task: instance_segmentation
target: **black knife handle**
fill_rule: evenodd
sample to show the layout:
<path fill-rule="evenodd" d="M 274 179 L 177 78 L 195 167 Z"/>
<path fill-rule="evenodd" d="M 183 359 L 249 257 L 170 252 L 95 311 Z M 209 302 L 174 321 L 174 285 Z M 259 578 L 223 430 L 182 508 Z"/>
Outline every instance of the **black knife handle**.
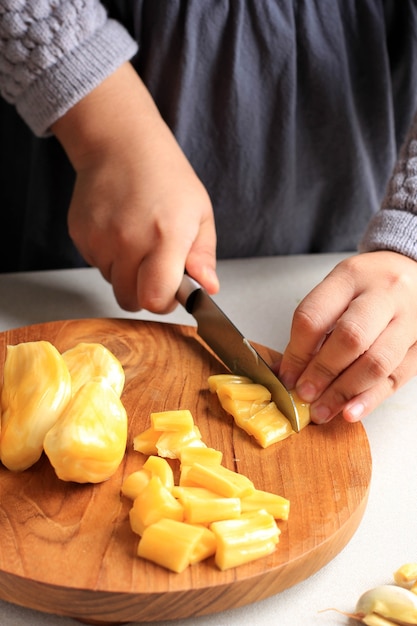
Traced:
<path fill-rule="evenodd" d="M 188 313 L 192 314 L 194 307 L 194 303 L 196 298 L 198 294 L 202 289 L 199 283 L 186 274 L 184 274 L 181 284 L 176 294 L 176 298 L 181 305 L 186 309 Z"/>

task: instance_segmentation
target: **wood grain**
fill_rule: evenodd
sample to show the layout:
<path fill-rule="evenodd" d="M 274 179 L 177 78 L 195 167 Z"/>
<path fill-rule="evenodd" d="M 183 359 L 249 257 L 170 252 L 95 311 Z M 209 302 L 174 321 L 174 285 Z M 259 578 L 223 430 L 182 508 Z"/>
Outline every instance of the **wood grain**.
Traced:
<path fill-rule="evenodd" d="M 121 360 L 126 372 L 126 386 L 122 397 L 129 416 L 129 436 L 127 453 L 119 470 L 109 481 L 96 486 L 65 483 L 58 480 L 44 455 L 37 464 L 23 473 L 13 473 L 0 466 L 0 598 L 30 608 L 72 617 L 90 623 L 109 624 L 177 619 L 217 612 L 257 601 L 279 592 L 307 578 L 335 557 L 351 538 L 359 524 L 365 509 L 371 476 L 371 458 L 366 434 L 361 424 L 350 425 L 338 419 L 323 427 L 309 426 L 299 434 L 264 450 L 234 425 L 207 388 L 207 376 L 225 371 L 223 365 L 202 347 L 193 327 L 132 320 L 95 319 L 45 323 L 12 330 L 0 334 L 0 364 L 4 363 L 6 345 L 46 338 L 62 351 L 81 341 L 100 341 Z M 138 539 L 130 530 L 128 519 L 129 501 L 120 496 L 120 487 L 125 476 L 141 466 L 146 458 L 132 450 L 132 438 L 148 426 L 150 412 L 178 408 L 190 409 L 206 443 L 223 451 L 225 465 L 250 477 L 258 488 L 274 491 L 291 500 L 290 521 L 279 524 L 282 532 L 277 551 L 270 556 L 232 570 L 220 572 L 210 559 L 177 575 L 134 556 Z M 270 363 L 278 355 L 264 346 L 257 346 L 263 357 Z"/>

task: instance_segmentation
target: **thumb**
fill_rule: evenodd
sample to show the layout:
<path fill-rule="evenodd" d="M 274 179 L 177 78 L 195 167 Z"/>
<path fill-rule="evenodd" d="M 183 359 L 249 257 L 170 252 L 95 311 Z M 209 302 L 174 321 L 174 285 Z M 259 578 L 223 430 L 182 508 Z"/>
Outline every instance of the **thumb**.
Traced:
<path fill-rule="evenodd" d="M 198 236 L 195 240 L 187 256 L 185 267 L 190 276 L 196 280 L 200 284 L 211 294 L 217 293 L 219 289 L 219 280 L 216 271 L 216 234 L 213 220 L 207 220 L 201 227 Z"/>

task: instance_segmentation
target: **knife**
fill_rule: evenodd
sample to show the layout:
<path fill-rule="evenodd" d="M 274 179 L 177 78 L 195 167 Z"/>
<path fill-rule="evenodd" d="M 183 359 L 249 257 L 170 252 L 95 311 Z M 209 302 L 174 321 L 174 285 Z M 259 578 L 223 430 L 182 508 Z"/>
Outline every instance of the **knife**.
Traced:
<path fill-rule="evenodd" d="M 228 368 L 233 374 L 246 376 L 255 382 L 267 387 L 271 393 L 271 397 L 279 409 L 289 421 L 295 433 L 300 431 L 300 424 L 298 412 L 292 395 L 275 375 L 271 369 L 250 343 L 240 332 L 199 283 L 185 273 L 175 299 L 197 320 L 197 332 L 204 341 Z"/>

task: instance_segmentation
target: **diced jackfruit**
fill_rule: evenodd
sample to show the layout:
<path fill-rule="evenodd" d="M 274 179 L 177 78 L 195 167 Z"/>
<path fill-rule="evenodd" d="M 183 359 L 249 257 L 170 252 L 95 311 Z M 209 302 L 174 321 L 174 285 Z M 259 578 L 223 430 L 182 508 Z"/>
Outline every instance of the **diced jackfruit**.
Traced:
<path fill-rule="evenodd" d="M 274 551 L 279 540 L 280 531 L 273 517 L 263 510 L 243 514 L 237 519 L 214 522 L 209 526 L 217 538 L 217 548 L 215 558 L 216 565 L 222 570 L 238 566 L 269 554 Z"/>
<path fill-rule="evenodd" d="M 215 521 L 237 518 L 241 512 L 241 502 L 239 498 L 224 497 L 205 488 L 191 487 L 177 487 L 173 493 L 183 506 L 184 512 L 184 521 L 193 524 L 208 524 Z"/>
<path fill-rule="evenodd" d="M 269 404 L 255 413 L 248 419 L 239 425 L 250 435 L 254 437 L 259 444 L 264 448 L 270 445 L 286 438 L 292 434 L 293 430 L 289 421 L 279 410 L 274 402 L 270 402 Z"/>
<path fill-rule="evenodd" d="M 186 480 L 180 480 L 181 486 L 196 486 L 203 487 L 220 495 L 225 497 L 238 498 L 253 493 L 255 490 L 253 483 L 245 476 L 237 473 L 221 465 L 203 465 L 199 463 L 195 463 L 190 466 L 183 466 L 186 471 Z"/>
<path fill-rule="evenodd" d="M 170 431 L 175 432 L 188 431 L 192 429 L 194 425 L 194 421 L 191 412 L 187 409 L 180 409 L 178 410 L 157 412 L 151 413 L 151 424 L 155 431 L 164 431 L 162 432 Z"/>
<path fill-rule="evenodd" d="M 213 448 L 204 445 L 200 446 L 187 446 L 182 449 L 180 455 L 181 464 L 186 465 L 191 465 L 196 462 L 199 462 L 206 465 L 211 464 L 218 465 L 222 463 L 223 453 L 220 451 Z"/>
<path fill-rule="evenodd" d="M 171 493 L 162 483 L 159 477 L 153 476 L 145 487 L 137 496 L 129 513 L 130 524 L 133 531 L 141 536 L 147 527 L 164 518 L 174 519 L 178 521 L 183 521 L 183 507 L 174 497 Z"/>
<path fill-rule="evenodd" d="M 208 377 L 208 384 L 210 392 L 215 393 L 222 384 L 229 383 L 234 383 L 238 384 L 243 383 L 251 383 L 253 382 L 250 378 L 243 376 L 232 374 L 216 374 Z"/>
<path fill-rule="evenodd" d="M 167 460 L 164 458 L 153 455 L 150 455 L 146 461 L 143 466 L 144 470 L 149 472 L 151 476 L 158 476 L 161 482 L 164 487 L 171 491 L 174 485 L 174 476 L 173 471 Z"/>
<path fill-rule="evenodd" d="M 237 425 L 250 435 L 254 437 L 261 446 L 265 448 L 294 434 L 293 430 L 289 421 L 282 413 L 271 399 L 271 395 L 268 389 L 262 385 L 249 381 L 243 377 L 238 377 L 231 375 L 213 375 L 208 378 L 209 391 L 216 392 L 222 407 L 225 411 L 232 415 Z M 300 429 L 305 427 L 310 421 L 310 405 L 301 400 L 295 391 L 291 391 L 293 399 L 299 415 Z"/>
<path fill-rule="evenodd" d="M 279 519 L 287 521 L 289 517 L 290 504 L 289 500 L 277 494 L 270 492 L 256 489 L 252 494 L 241 498 L 241 505 L 242 513 L 244 512 L 257 511 L 262 509 L 265 510 L 276 519 Z"/>
<path fill-rule="evenodd" d="M 179 573 L 183 571 L 189 566 L 213 554 L 215 550 L 215 537 L 207 528 L 191 525 L 174 519 L 161 519 L 146 528 L 139 543 L 137 552 L 138 556 L 152 561 L 172 571 Z"/>
<path fill-rule="evenodd" d="M 121 491 L 122 494 L 132 500 L 134 500 L 149 482 L 151 478 L 151 473 L 145 469 L 141 468 L 141 469 L 134 472 L 128 475 L 125 479 L 122 484 Z"/>

